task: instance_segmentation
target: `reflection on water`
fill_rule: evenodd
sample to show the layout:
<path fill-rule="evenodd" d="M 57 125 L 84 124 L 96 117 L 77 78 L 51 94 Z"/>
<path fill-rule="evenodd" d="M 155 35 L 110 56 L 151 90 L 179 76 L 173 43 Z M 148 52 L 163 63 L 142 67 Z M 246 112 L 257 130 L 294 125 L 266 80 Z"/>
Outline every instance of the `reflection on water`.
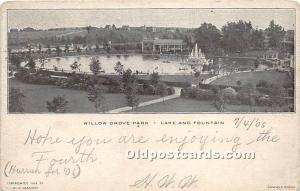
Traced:
<path fill-rule="evenodd" d="M 186 61 L 186 57 L 182 56 L 168 56 L 162 55 L 158 56 L 150 55 L 108 55 L 100 56 L 76 56 L 54 58 L 47 58 L 44 67 L 48 69 L 52 69 L 56 66 L 58 70 L 71 71 L 71 66 L 74 62 L 78 63 L 80 71 L 89 73 L 91 72 L 89 66 L 91 62 L 92 57 L 96 57 L 100 61 L 101 65 L 103 71 L 108 74 L 115 73 L 114 68 L 117 62 L 121 62 L 125 70 L 130 69 L 134 72 L 143 73 L 148 73 L 157 72 L 161 74 L 191 74 L 192 70 L 190 66 L 180 64 Z M 220 71 L 228 69 L 221 67 L 227 65 L 233 62 L 237 63 L 239 71 L 254 69 L 254 59 L 228 58 L 213 58 L 213 63 L 219 65 Z M 268 68 L 268 66 L 260 64 L 257 69 L 264 69 Z M 37 60 L 37 66 L 40 66 L 39 60 Z"/>
<path fill-rule="evenodd" d="M 155 60 L 153 56 L 133 55 L 119 55 L 115 56 L 111 55 L 107 55 L 105 56 L 95 56 L 100 62 L 103 70 L 107 73 L 115 73 L 114 67 L 119 60 L 124 67 L 124 70 L 130 69 L 135 72 L 137 71 L 140 73 L 147 73 L 158 72 L 162 74 L 178 74 L 180 73 L 185 74 L 189 74 L 193 71 L 190 67 L 186 67 L 183 71 L 181 63 L 182 59 L 177 57 L 162 57 Z M 68 71 L 72 70 L 70 66 L 75 62 L 78 62 L 79 65 L 81 63 L 80 70 L 84 72 L 90 72 L 89 65 L 91 61 L 92 56 L 76 56 L 72 57 L 51 58 L 46 62 L 44 68 L 53 69 L 54 65 L 60 70 Z M 39 66 L 38 60 L 37 65 Z"/>

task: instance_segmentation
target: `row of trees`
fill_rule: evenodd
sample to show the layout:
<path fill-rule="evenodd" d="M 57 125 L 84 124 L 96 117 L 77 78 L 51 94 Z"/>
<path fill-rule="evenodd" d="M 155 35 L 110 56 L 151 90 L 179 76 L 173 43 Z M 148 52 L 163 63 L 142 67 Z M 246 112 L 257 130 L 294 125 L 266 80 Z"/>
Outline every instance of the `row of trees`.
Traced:
<path fill-rule="evenodd" d="M 73 37 L 69 35 L 58 37 L 52 36 L 54 37 L 50 37 L 40 38 L 39 40 L 35 40 L 40 43 L 45 44 L 80 44 L 86 45 L 91 44 L 106 44 L 110 41 L 117 43 L 137 42 L 141 42 L 141 41 L 143 37 L 143 32 L 131 31 L 109 31 L 97 30 L 83 35 L 82 34 L 74 35 Z"/>
<path fill-rule="evenodd" d="M 220 31 L 216 26 L 209 23 L 203 23 L 199 28 L 195 30 L 195 40 L 205 54 L 214 54 L 223 50 L 227 53 L 238 52 L 244 52 L 250 50 L 258 50 L 264 48 L 264 42 L 265 36 L 269 36 L 269 47 L 271 48 L 278 49 L 283 38 L 286 32 L 281 26 L 277 24 L 272 20 L 269 25 L 269 27 L 264 30 L 260 29 L 254 29 L 252 25 L 251 21 L 247 22 L 241 20 L 237 22 L 230 22 L 223 26 Z M 191 38 L 185 37 L 186 44 L 190 44 Z"/>

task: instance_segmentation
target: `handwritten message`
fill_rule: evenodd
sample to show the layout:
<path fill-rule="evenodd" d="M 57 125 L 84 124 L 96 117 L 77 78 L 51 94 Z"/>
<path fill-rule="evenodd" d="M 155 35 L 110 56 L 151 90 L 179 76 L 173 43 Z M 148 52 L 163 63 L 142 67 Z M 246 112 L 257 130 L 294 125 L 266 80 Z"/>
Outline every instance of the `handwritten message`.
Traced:
<path fill-rule="evenodd" d="M 254 118 L 236 117 L 229 126 L 223 123 L 224 127 L 215 129 L 211 128 L 209 132 L 188 128 L 179 135 L 170 131 L 163 131 L 154 135 L 130 132 L 116 135 L 97 135 L 83 134 L 79 136 L 69 135 L 61 135 L 54 129 L 31 128 L 25 135 L 21 144 L 24 149 L 33 148 L 34 151 L 30 153 L 31 166 L 22 166 L 12 160 L 7 161 L 4 165 L 3 172 L 5 177 L 19 177 L 23 175 L 35 175 L 50 178 L 54 176 L 64 176 L 76 179 L 80 177 L 83 173 L 86 165 L 92 165 L 96 163 L 101 163 L 99 156 L 104 147 L 113 145 L 113 148 L 127 146 L 128 149 L 124 150 L 124 159 L 128 160 L 147 159 L 151 162 L 156 160 L 171 159 L 182 159 L 186 160 L 191 159 L 255 159 L 255 151 L 250 155 L 241 152 L 244 147 L 255 144 L 274 144 L 280 142 L 280 137 L 268 123 L 258 118 Z M 196 175 L 188 174 L 184 176 L 173 173 L 165 174 L 158 172 L 150 172 L 134 180 L 129 186 L 137 188 L 146 188 L 155 181 L 156 188 L 166 188 L 176 185 L 179 189 L 188 188 L 197 186 L 198 179 Z M 157 146 L 172 148 L 171 149 L 162 151 L 157 150 Z M 156 122 L 159 124 L 172 124 L 169 122 Z M 59 147 L 70 148 L 62 151 Z M 231 133 L 226 133 L 229 128 Z M 115 152 L 111 149 L 110 154 Z M 248 136 L 241 136 L 246 134 Z"/>

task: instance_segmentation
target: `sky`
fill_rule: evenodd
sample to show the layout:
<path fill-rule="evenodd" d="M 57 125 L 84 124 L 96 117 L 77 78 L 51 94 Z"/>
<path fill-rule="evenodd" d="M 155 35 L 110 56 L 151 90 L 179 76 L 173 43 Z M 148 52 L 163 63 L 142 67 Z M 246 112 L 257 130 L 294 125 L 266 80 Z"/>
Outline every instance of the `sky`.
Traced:
<path fill-rule="evenodd" d="M 198 28 L 203 22 L 211 23 L 220 28 L 228 22 L 239 21 L 237 20 L 251 21 L 254 28 L 264 29 L 267 28 L 271 20 L 274 20 L 276 24 L 283 26 L 286 30 L 291 29 L 295 29 L 295 11 L 291 9 L 97 9 L 92 10 L 9 10 L 8 15 L 8 28 L 20 28 L 30 27 L 38 29 L 42 29 L 66 27 L 81 27 L 88 26 L 103 27 L 108 24 L 114 24 L 118 27 L 123 25 L 138 26 L 171 27 Z"/>

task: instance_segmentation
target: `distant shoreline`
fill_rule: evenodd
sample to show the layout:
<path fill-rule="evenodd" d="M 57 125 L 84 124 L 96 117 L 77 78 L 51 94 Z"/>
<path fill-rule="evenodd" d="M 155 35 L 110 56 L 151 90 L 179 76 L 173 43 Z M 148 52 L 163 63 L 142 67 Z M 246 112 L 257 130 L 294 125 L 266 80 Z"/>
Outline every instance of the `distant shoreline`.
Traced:
<path fill-rule="evenodd" d="M 34 59 L 38 59 L 43 56 L 45 58 L 64 58 L 68 57 L 85 56 L 124 56 L 141 55 L 147 56 L 162 57 L 160 56 L 169 57 L 186 57 L 189 55 L 185 55 L 177 54 L 178 55 L 172 54 L 158 54 L 146 53 L 136 52 L 118 53 L 98 53 L 94 52 L 90 53 L 79 53 L 79 55 L 76 51 L 76 54 L 68 53 L 69 54 L 64 54 L 60 56 L 58 56 L 55 54 L 46 54 L 42 53 L 40 54 L 36 53 L 32 53 L 31 56 Z M 20 53 L 12 53 L 15 54 L 22 54 Z"/>

